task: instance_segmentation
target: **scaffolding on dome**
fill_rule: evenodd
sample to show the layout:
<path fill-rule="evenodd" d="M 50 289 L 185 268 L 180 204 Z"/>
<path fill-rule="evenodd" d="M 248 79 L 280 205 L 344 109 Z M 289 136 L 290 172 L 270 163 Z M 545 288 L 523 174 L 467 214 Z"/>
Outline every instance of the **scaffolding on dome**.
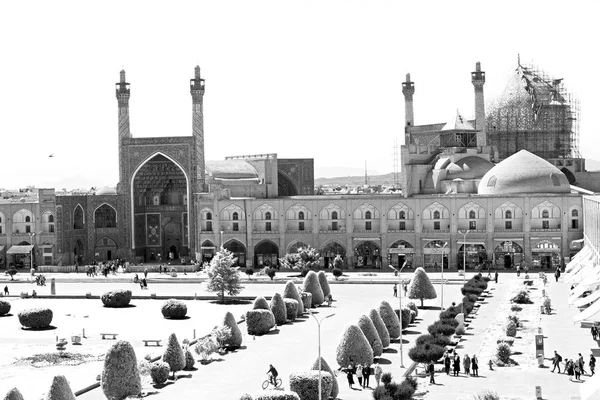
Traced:
<path fill-rule="evenodd" d="M 579 145 L 579 100 L 572 94 L 567 91 L 561 79 L 554 78 L 534 66 L 524 66 L 519 63 L 515 75 L 502 94 L 491 106 L 486 119 L 489 144 L 497 146 L 501 160 L 523 149 L 535 154 L 547 160 L 563 158 L 580 158 Z"/>

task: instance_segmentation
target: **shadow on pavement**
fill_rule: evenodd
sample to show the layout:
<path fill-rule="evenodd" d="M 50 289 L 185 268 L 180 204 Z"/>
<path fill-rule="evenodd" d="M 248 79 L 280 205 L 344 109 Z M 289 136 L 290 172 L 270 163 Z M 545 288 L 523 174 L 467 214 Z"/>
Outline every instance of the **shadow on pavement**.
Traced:
<path fill-rule="evenodd" d="M 420 334 L 422 333 L 418 331 L 408 330 L 404 330 L 403 333 L 403 335 L 415 335 Z"/>

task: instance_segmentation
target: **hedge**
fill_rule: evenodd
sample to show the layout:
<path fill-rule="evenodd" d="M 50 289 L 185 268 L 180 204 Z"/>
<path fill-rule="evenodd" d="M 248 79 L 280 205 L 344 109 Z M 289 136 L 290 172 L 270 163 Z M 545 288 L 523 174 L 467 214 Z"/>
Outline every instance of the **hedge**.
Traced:
<path fill-rule="evenodd" d="M 327 362 L 321 357 L 321 371 L 323 371 L 327 372 L 331 375 L 333 379 L 332 388 L 330 395 L 330 397 L 334 398 L 334 399 L 338 397 L 339 391 L 339 386 L 335 375 L 331 368 L 329 366 Z M 311 370 L 319 370 L 319 358 L 317 358 L 311 368 Z"/>
<path fill-rule="evenodd" d="M 22 395 L 19 390 L 15 387 L 15 388 L 10 389 L 7 393 L 4 398 L 4 400 L 24 400 L 23 396 Z"/>
<path fill-rule="evenodd" d="M 404 307 L 403 306 L 401 314 L 399 309 L 394 310 L 397 317 L 400 319 L 400 313 L 402 317 L 401 321 L 402 323 L 402 328 L 403 330 L 409 327 L 410 323 L 412 322 L 411 319 L 411 311 L 408 307 Z M 413 311 L 412 313 L 414 315 L 415 315 Z M 413 319 L 414 321 L 414 317 L 412 317 Z"/>
<path fill-rule="evenodd" d="M 407 307 L 415 312 L 416 316 L 418 316 L 419 310 L 418 312 L 418 308 L 414 302 L 409 302 L 406 304 L 406 308 Z"/>
<path fill-rule="evenodd" d="M 169 319 L 181 319 L 185 317 L 187 313 L 187 308 L 186 304 L 182 301 L 175 299 L 169 299 L 162 305 L 161 310 L 163 317 Z"/>
<path fill-rule="evenodd" d="M 333 379 L 332 375 L 319 373 L 319 371 L 310 371 L 306 372 L 298 372 L 290 374 L 290 391 L 295 392 L 301 400 L 318 400 L 319 398 L 318 394 L 319 376 L 321 376 L 321 393 L 322 399 L 328 399 L 331 393 L 333 384 Z"/>
<path fill-rule="evenodd" d="M 446 318 L 438 320 L 443 324 L 453 326 L 454 328 L 458 327 L 459 323 L 455 318 Z"/>
<path fill-rule="evenodd" d="M 230 328 L 231 334 L 230 338 L 223 343 L 223 346 L 231 349 L 235 349 L 239 348 L 242 344 L 243 337 L 240 329 L 232 313 L 228 311 L 225 315 L 223 321 L 222 325 Z"/>
<path fill-rule="evenodd" d="M 7 301 L 1 300 L 0 301 L 0 316 L 3 315 L 5 315 L 9 313 L 11 309 L 11 303 Z"/>
<path fill-rule="evenodd" d="M 351 325 L 346 328 L 338 345 L 336 351 L 336 360 L 339 366 L 344 367 L 348 366 L 352 360 L 355 364 L 361 364 L 368 363 L 370 366 L 373 362 L 373 351 L 362 330 L 356 325 Z"/>
<path fill-rule="evenodd" d="M 378 311 L 372 308 L 369 312 L 369 317 L 373 323 L 376 329 L 382 344 L 382 347 L 385 348 L 390 345 L 390 336 L 388 331 Z"/>
<path fill-rule="evenodd" d="M 377 331 L 372 321 L 369 317 L 365 315 L 360 315 L 358 322 L 358 326 L 361 330 L 365 336 L 373 351 L 374 357 L 378 357 L 382 355 L 382 351 L 381 340 Z M 377 349 L 375 344 L 377 340 L 380 343 Z"/>
<path fill-rule="evenodd" d="M 249 398 L 249 400 L 300 400 L 300 397 L 295 392 L 289 391 L 270 390 L 266 390 L 256 393 L 253 398 Z"/>
<path fill-rule="evenodd" d="M 401 335 L 400 324 L 398 317 L 391 306 L 387 301 L 382 301 L 379 307 L 379 311 L 382 319 L 388 331 L 390 338 L 393 339 L 397 338 Z"/>
<path fill-rule="evenodd" d="M 439 318 L 442 319 L 446 319 L 453 318 L 460 313 L 461 313 L 460 307 L 450 306 L 452 307 L 448 307 L 445 311 L 443 311 L 439 314 Z"/>
<path fill-rule="evenodd" d="M 284 305 L 286 309 L 286 318 L 291 321 L 294 321 L 297 317 L 297 315 L 299 304 L 295 299 L 284 298 L 283 301 L 284 301 Z"/>
<path fill-rule="evenodd" d="M 504 363 L 508 363 L 512 352 L 509 344 L 505 343 L 506 342 L 502 342 L 497 344 L 496 355 L 498 359 Z"/>
<path fill-rule="evenodd" d="M 425 344 L 423 345 L 418 345 L 410 349 L 408 354 L 410 359 L 416 362 L 421 363 L 428 363 L 431 361 L 435 362 L 442 358 L 445 352 L 445 348 L 438 346 L 434 344 Z"/>
<path fill-rule="evenodd" d="M 415 345 L 420 346 L 418 345 L 433 344 L 442 347 L 446 347 L 452 343 L 449 337 L 439 335 L 435 336 L 430 334 L 419 335 L 415 341 Z"/>
<path fill-rule="evenodd" d="M 77 400 L 67 380 L 64 375 L 58 375 L 53 378 L 52 383 L 48 392 L 44 400 Z"/>
<path fill-rule="evenodd" d="M 324 298 L 327 298 L 331 293 L 330 287 L 328 283 L 326 275 L 324 271 L 319 271 L 317 274 L 318 280 L 320 284 L 321 288 L 323 292 Z"/>
<path fill-rule="evenodd" d="M 303 304 L 303 302 L 293 281 L 289 280 L 291 281 L 286 282 L 286 285 L 284 289 L 283 295 L 284 299 L 287 298 L 293 299 L 297 301 L 299 303 L 298 306 L 297 316 L 300 316 L 304 314 L 305 310 Z"/>
<path fill-rule="evenodd" d="M 483 293 L 483 289 L 482 288 L 470 285 L 468 283 L 466 284 L 461 289 L 461 294 L 466 295 L 470 294 L 475 295 L 478 297 Z"/>
<path fill-rule="evenodd" d="M 416 315 L 417 315 L 413 310 L 409 310 L 410 312 L 410 324 L 411 324 L 415 323 L 416 319 Z"/>
<path fill-rule="evenodd" d="M 255 298 L 253 305 L 253 309 L 255 310 L 262 309 L 266 310 L 270 310 L 270 308 L 269 304 L 266 299 L 262 296 L 259 296 Z"/>
<path fill-rule="evenodd" d="M 312 296 L 312 300 L 311 307 L 316 307 L 320 305 L 324 302 L 324 294 L 316 272 L 311 270 L 306 276 L 303 283 L 304 292 L 310 293 Z"/>
<path fill-rule="evenodd" d="M 436 321 L 436 322 L 428 327 L 428 330 L 430 334 L 436 336 L 436 335 L 440 335 L 449 336 L 454 334 L 455 332 L 455 327 L 451 325 L 445 324 L 444 324 L 440 321 Z"/>
<path fill-rule="evenodd" d="M 117 289 L 104 293 L 101 297 L 102 302 L 105 307 L 114 308 L 119 308 L 126 307 L 130 304 L 132 293 L 130 290 Z"/>
<path fill-rule="evenodd" d="M 154 384 L 160 384 L 164 383 L 168 380 L 170 369 L 169 364 L 162 361 L 158 361 L 151 364 L 150 371 L 150 375 Z"/>
<path fill-rule="evenodd" d="M 250 310 L 246 312 L 245 319 L 247 327 L 247 333 L 250 335 L 262 335 L 268 333 L 275 325 L 275 319 L 273 313 L 269 310 L 259 309 L 257 310 Z"/>
<path fill-rule="evenodd" d="M 23 327 L 27 328 L 36 329 L 42 329 L 50 326 L 53 318 L 53 312 L 48 308 L 34 308 L 32 309 L 27 309 L 20 312 L 18 314 L 19 321 Z"/>
<path fill-rule="evenodd" d="M 134 349 L 129 342 L 120 340 L 111 346 L 107 352 L 104 361 L 104 365 L 101 377 L 101 385 L 104 395 L 110 400 L 123 399 L 131 395 L 135 396 L 140 394 L 142 388 L 140 376 L 138 369 L 137 360 Z"/>
<path fill-rule="evenodd" d="M 308 292 L 301 292 L 301 297 L 303 304 L 303 308 L 306 310 L 310 309 L 312 306 L 313 301 L 312 300 L 312 294 Z"/>
<path fill-rule="evenodd" d="M 279 293 L 275 293 L 271 300 L 270 309 L 273 314 L 275 319 L 276 325 L 284 325 L 287 321 L 287 316 L 286 307 L 282 297 Z"/>

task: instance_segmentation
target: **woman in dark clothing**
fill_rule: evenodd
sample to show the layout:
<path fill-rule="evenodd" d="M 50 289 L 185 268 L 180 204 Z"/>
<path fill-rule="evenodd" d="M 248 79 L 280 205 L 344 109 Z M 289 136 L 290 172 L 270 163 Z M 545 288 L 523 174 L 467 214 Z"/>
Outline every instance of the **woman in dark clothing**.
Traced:
<path fill-rule="evenodd" d="M 454 359 L 453 364 L 454 370 L 453 368 L 454 376 L 458 376 L 460 372 L 460 364 L 461 360 L 457 353 Z"/>
<path fill-rule="evenodd" d="M 352 385 L 354 384 L 353 373 L 353 368 L 349 367 L 348 367 L 346 371 L 347 373 L 347 378 L 349 385 L 350 388 L 353 389 Z"/>
<path fill-rule="evenodd" d="M 450 373 L 451 362 L 450 358 L 447 353 L 444 357 L 444 366 L 446 374 L 449 375 Z"/>

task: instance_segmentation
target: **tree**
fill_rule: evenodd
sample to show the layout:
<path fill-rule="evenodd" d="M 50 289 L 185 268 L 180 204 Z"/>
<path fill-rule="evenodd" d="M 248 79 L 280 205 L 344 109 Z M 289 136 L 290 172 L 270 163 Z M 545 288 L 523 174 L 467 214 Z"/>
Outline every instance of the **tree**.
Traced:
<path fill-rule="evenodd" d="M 326 361 L 321 357 L 320 359 L 321 361 L 321 371 L 325 371 L 331 374 L 331 375 L 333 379 L 333 383 L 332 390 L 330 396 L 331 397 L 335 399 L 338 396 L 339 392 L 339 386 L 336 378 L 333 372 Z M 319 370 L 319 358 L 317 358 L 311 368 L 311 370 Z"/>
<path fill-rule="evenodd" d="M 247 275 L 249 280 L 251 279 L 251 277 L 254 273 L 254 269 L 251 267 L 247 267 L 245 270 L 245 274 Z"/>
<path fill-rule="evenodd" d="M 297 271 L 301 269 L 302 268 L 300 255 L 297 253 L 289 253 L 282 257 L 280 258 L 280 262 L 283 267 L 289 269 Z"/>
<path fill-rule="evenodd" d="M 323 293 L 326 299 L 331 293 L 330 286 L 329 286 L 326 275 L 324 271 L 319 271 L 317 274 L 319 282 L 321 286 Z"/>
<path fill-rule="evenodd" d="M 363 332 L 369 343 L 373 349 L 374 357 L 378 357 L 382 355 L 381 340 L 377 331 L 372 321 L 369 317 L 365 315 L 360 315 L 358 322 L 358 326 Z M 379 346 L 376 345 L 376 342 L 379 342 Z"/>
<path fill-rule="evenodd" d="M 207 271 L 209 280 L 208 281 L 207 290 L 211 292 L 218 292 L 221 298 L 220 302 L 224 302 L 224 297 L 226 292 L 229 296 L 234 296 L 239 294 L 243 288 L 241 285 L 239 270 L 234 266 L 236 259 L 231 252 L 221 247 L 220 251 L 217 252 L 211 261 Z"/>
<path fill-rule="evenodd" d="M 324 294 L 318 276 L 316 272 L 311 270 L 306 276 L 303 283 L 304 291 L 312 294 L 312 308 L 316 307 L 320 305 L 324 302 Z"/>
<path fill-rule="evenodd" d="M 437 296 L 435 289 L 431 283 L 429 278 L 427 274 L 423 268 L 421 266 L 415 270 L 413 278 L 411 280 L 407 290 L 409 299 L 421 299 L 421 307 L 423 307 L 423 299 L 435 299 Z"/>
<path fill-rule="evenodd" d="M 22 395 L 19 390 L 15 387 L 15 388 L 10 389 L 7 393 L 4 398 L 4 400 L 24 400 L 23 396 Z"/>
<path fill-rule="evenodd" d="M 56 375 L 53 379 L 50 389 L 47 394 L 46 400 L 77 400 L 67 380 L 64 375 Z"/>
<path fill-rule="evenodd" d="M 11 281 L 14 281 L 14 275 L 16 275 L 18 271 L 13 267 L 6 271 L 7 274 L 11 276 Z"/>
<path fill-rule="evenodd" d="M 107 399 L 112 400 L 120 400 L 132 395 L 139 395 L 142 389 L 141 382 L 136 355 L 134 350 L 129 342 L 120 340 L 116 342 L 107 352 L 104 361 L 104 366 L 101 378 L 101 385 L 103 392 Z"/>
<path fill-rule="evenodd" d="M 370 365 L 373 363 L 373 350 L 367 339 L 361 329 L 356 325 L 350 325 L 345 330 L 336 351 L 336 360 L 339 366 L 343 367 L 347 367 L 351 361 L 360 365 L 367 363 Z"/>
<path fill-rule="evenodd" d="M 181 346 L 174 332 L 169 337 L 167 347 L 163 355 L 162 360 L 170 365 L 170 369 L 173 373 L 173 379 L 176 379 L 175 372 L 182 370 L 185 366 L 185 355 Z"/>
<path fill-rule="evenodd" d="M 315 249 L 310 246 L 306 246 L 308 247 L 298 249 L 298 253 L 305 267 L 311 269 L 315 269 L 319 267 L 320 259 L 319 253 Z"/>
<path fill-rule="evenodd" d="M 289 280 L 286 284 L 285 288 L 284 289 L 283 297 L 296 300 L 298 303 L 298 308 L 297 315 L 299 316 L 303 314 L 304 314 L 305 310 L 303 304 L 303 302 L 293 281 Z"/>
<path fill-rule="evenodd" d="M 232 313 L 228 311 L 225 315 L 223 322 L 223 326 L 227 326 L 231 332 L 231 337 L 222 344 L 225 346 L 234 349 L 241 347 L 243 337 L 241 332 Z"/>

